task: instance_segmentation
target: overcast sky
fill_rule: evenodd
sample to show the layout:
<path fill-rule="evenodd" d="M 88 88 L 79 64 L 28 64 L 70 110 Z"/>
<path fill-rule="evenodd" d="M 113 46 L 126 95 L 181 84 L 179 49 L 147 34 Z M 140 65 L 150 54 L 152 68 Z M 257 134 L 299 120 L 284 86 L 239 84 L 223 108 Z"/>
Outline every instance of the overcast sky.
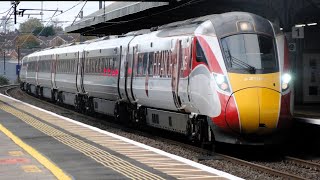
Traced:
<path fill-rule="evenodd" d="M 64 28 L 70 25 L 73 21 L 83 6 L 85 2 L 83 1 L 21 1 L 16 10 L 23 9 L 41 9 L 42 4 L 43 2 L 43 9 L 57 10 L 55 9 L 61 10 L 66 13 L 58 14 L 62 13 L 58 11 L 53 19 L 57 19 L 60 21 L 66 21 L 60 24 Z M 99 1 L 87 1 L 87 2 L 83 9 L 84 17 L 98 10 L 99 8 Z M 6 16 L 11 6 L 11 1 L 0 1 L 0 17 Z M 17 15 L 17 23 L 14 27 L 19 30 L 19 24 L 26 21 L 28 19 L 28 15 L 24 15 L 23 17 Z M 43 21 L 50 21 L 50 19 L 53 15 L 55 11 L 43 11 Z M 40 14 L 40 11 L 32 10 L 27 10 L 24 14 Z M 41 15 L 30 15 L 30 17 L 41 19 Z M 113 1 L 105 1 L 106 6 Z M 74 6 L 77 5 L 77 6 L 66 12 L 65 11 Z M 15 18 L 12 14 L 10 18 Z M 43 22 L 44 26 L 48 22 Z M 13 10 L 9 11 L 13 13 Z M 3 29 L 2 25 L 0 28 Z M 9 17 L 10 13 L 9 15 L 6 17 Z M 14 19 L 11 20 L 14 21 Z"/>

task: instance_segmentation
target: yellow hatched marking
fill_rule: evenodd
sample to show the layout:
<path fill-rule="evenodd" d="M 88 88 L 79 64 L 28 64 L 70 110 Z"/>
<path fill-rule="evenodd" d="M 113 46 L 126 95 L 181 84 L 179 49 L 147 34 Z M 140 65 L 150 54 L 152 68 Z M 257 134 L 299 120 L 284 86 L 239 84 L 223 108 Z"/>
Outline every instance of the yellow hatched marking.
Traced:
<path fill-rule="evenodd" d="M 52 172 L 57 178 L 57 179 L 66 180 L 71 180 L 71 178 L 67 175 L 57 166 L 41 154 L 36 150 L 27 144 L 25 143 L 19 138 L 13 134 L 1 124 L 0 125 L 0 131 L 1 131 L 5 134 L 11 139 L 18 145 L 28 153 L 32 156 L 39 162 Z"/>
<path fill-rule="evenodd" d="M 25 165 L 21 166 L 24 171 L 28 173 L 38 173 L 42 172 L 41 169 L 40 170 L 37 166 L 33 165 Z"/>
<path fill-rule="evenodd" d="M 25 154 L 21 151 L 9 151 L 9 155 L 14 156 L 22 156 Z"/>
<path fill-rule="evenodd" d="M 81 152 L 91 158 L 102 164 L 106 167 L 110 168 L 120 173 L 129 178 L 136 179 L 136 178 L 149 179 L 164 179 L 156 174 L 151 173 L 128 162 L 107 152 L 85 142 L 72 136 L 54 128 L 53 127 L 42 122 L 24 113 L 6 105 L 0 102 L 0 108 L 7 112 L 12 114 L 35 128 L 61 142 L 62 143 L 67 145 L 72 148 Z"/>

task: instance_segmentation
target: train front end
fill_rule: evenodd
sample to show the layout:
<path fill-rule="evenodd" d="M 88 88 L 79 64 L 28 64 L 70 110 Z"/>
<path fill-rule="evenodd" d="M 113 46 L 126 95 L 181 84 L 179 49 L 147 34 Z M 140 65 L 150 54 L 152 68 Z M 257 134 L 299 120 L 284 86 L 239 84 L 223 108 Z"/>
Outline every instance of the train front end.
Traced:
<path fill-rule="evenodd" d="M 212 22 L 221 53 L 220 59 L 218 53 L 212 50 L 217 47 L 206 48 L 206 46 L 210 46 L 212 37 L 198 37 L 199 44 L 206 52 L 208 61 L 217 61 L 216 65 L 210 63 L 212 68 L 212 76 L 215 82 L 214 92 L 216 90 L 221 109 L 220 114 L 211 118 L 212 126 L 217 141 L 240 144 L 274 144 L 282 141 L 283 134 L 290 128 L 293 109 L 293 87 L 288 58 L 288 50 L 286 41 L 284 36 L 278 28 L 267 20 L 259 16 L 248 13 L 235 12 L 218 15 Z M 210 48 L 213 52 L 208 52 Z M 211 58 L 208 54 L 212 53 Z"/>

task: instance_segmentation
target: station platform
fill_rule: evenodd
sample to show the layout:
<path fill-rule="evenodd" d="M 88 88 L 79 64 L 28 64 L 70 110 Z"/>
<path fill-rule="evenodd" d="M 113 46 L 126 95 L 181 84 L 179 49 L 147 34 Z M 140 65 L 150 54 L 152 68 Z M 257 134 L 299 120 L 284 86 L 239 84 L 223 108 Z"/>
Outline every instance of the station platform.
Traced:
<path fill-rule="evenodd" d="M 22 179 L 26 180 L 33 179 L 242 179 L 235 176 L 160 150 L 102 130 L 53 113 L 0 94 L 0 169 L 1 179 Z"/>
<path fill-rule="evenodd" d="M 307 104 L 303 105 L 295 105 L 294 115 L 294 119 L 299 122 L 311 124 L 320 125 L 320 104 Z"/>

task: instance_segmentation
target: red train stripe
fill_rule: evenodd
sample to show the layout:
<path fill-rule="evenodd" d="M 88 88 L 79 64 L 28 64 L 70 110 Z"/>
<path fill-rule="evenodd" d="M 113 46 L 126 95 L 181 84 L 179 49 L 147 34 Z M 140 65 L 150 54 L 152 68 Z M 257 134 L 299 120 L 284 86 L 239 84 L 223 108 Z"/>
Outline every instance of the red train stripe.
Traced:
<path fill-rule="evenodd" d="M 290 66 L 289 62 L 289 58 L 288 55 L 289 57 L 289 52 L 288 47 L 287 40 L 284 36 L 284 65 L 283 70 L 284 72 L 288 72 L 289 70 L 289 66 Z"/>
<path fill-rule="evenodd" d="M 212 71 L 216 73 L 223 74 L 223 72 L 216 58 L 209 45 L 203 37 L 199 36 L 200 37 L 197 37 L 201 46 L 203 49 L 208 61 L 209 65 L 209 69 L 212 73 Z"/>

